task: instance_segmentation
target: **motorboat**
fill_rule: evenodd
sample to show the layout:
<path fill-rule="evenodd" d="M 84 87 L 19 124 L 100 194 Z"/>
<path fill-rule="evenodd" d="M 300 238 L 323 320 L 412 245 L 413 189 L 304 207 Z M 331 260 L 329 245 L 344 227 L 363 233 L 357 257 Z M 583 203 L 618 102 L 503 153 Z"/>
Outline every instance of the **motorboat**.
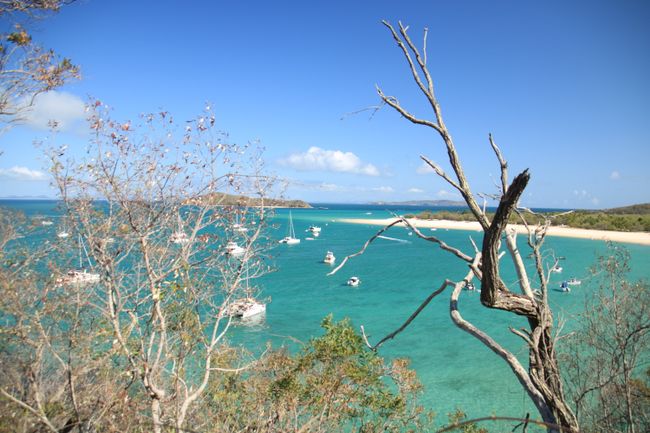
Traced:
<path fill-rule="evenodd" d="M 475 286 L 472 282 L 468 282 L 465 287 L 465 289 L 469 291 L 473 291 L 476 290 Z"/>
<path fill-rule="evenodd" d="M 328 251 L 327 252 L 324 259 L 323 260 L 324 263 L 328 264 L 332 264 L 334 263 L 336 259 L 333 253 L 334 252 Z"/>
<path fill-rule="evenodd" d="M 347 285 L 350 286 L 355 287 L 359 285 L 360 283 L 360 279 L 354 275 L 347 280 Z"/>
<path fill-rule="evenodd" d="M 246 250 L 246 249 L 240 246 L 235 242 L 234 241 L 230 241 L 225 245 L 226 254 L 234 256 L 239 256 L 244 254 Z"/>
<path fill-rule="evenodd" d="M 61 239 L 64 239 L 69 237 L 69 233 L 65 231 L 64 231 L 57 233 L 57 237 Z"/>
<path fill-rule="evenodd" d="M 279 241 L 279 243 L 283 243 L 288 245 L 292 245 L 300 243 L 300 239 L 296 238 L 295 236 L 295 232 L 292 219 L 292 215 L 290 211 L 289 213 L 289 220 L 288 235 Z"/>
<path fill-rule="evenodd" d="M 568 285 L 568 281 L 563 281 L 560 286 L 560 290 L 564 292 L 570 292 L 571 289 L 570 288 Z"/>
<path fill-rule="evenodd" d="M 316 226 L 312 225 L 306 230 L 314 234 L 322 232 L 321 231 L 321 227 Z"/>
<path fill-rule="evenodd" d="M 259 301 L 252 297 L 246 297 L 235 300 L 226 307 L 226 315 L 233 317 L 246 318 L 266 312 L 266 304 Z"/>
<path fill-rule="evenodd" d="M 563 268 L 559 266 L 553 266 L 555 267 L 551 268 L 551 272 L 557 273 L 561 273 L 563 270 Z"/>
<path fill-rule="evenodd" d="M 49 220 L 43 220 L 42 222 L 41 220 L 41 225 L 44 226 L 49 226 L 53 225 L 53 222 Z"/>
<path fill-rule="evenodd" d="M 582 281 L 574 277 L 571 277 L 567 282 L 568 285 L 580 285 Z"/>

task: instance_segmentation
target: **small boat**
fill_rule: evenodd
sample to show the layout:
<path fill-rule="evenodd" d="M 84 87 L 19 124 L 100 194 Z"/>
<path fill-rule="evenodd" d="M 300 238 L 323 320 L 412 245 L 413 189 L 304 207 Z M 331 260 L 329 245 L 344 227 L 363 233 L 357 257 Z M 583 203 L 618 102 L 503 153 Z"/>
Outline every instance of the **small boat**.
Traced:
<path fill-rule="evenodd" d="M 571 277 L 567 282 L 568 285 L 580 285 L 582 281 L 574 277 Z"/>
<path fill-rule="evenodd" d="M 41 220 L 41 225 L 45 226 L 49 226 L 53 225 L 53 222 L 49 220 L 43 220 L 42 222 Z"/>
<path fill-rule="evenodd" d="M 233 241 L 229 241 L 226 245 L 225 249 L 226 254 L 234 256 L 240 256 L 244 254 L 246 250 L 235 242 Z"/>
<path fill-rule="evenodd" d="M 57 237 L 61 239 L 64 239 L 69 237 L 69 233 L 65 231 L 64 231 L 57 233 Z"/>
<path fill-rule="evenodd" d="M 82 248 L 84 252 L 89 265 L 92 266 L 92 264 L 84 243 L 80 233 L 78 240 L 79 244 L 79 270 L 76 269 L 68 271 L 64 276 L 55 280 L 56 285 L 83 285 L 95 283 L 100 281 L 100 274 L 89 272 L 84 268 L 82 254 Z"/>
<path fill-rule="evenodd" d="M 316 235 L 316 233 L 320 233 L 321 229 L 321 227 L 316 226 L 312 225 L 306 230 Z"/>
<path fill-rule="evenodd" d="M 465 287 L 465 289 L 469 291 L 473 291 L 476 290 L 475 286 L 472 282 L 468 282 Z"/>
<path fill-rule="evenodd" d="M 175 244 L 184 244 L 188 243 L 190 239 L 189 238 L 185 232 L 181 231 L 175 231 L 170 237 L 170 242 L 174 243 Z"/>
<path fill-rule="evenodd" d="M 300 239 L 296 238 L 295 236 L 295 232 L 292 220 L 292 215 L 290 210 L 289 215 L 289 226 L 288 235 L 279 241 L 279 243 L 283 243 L 289 245 L 297 244 L 300 243 Z"/>
<path fill-rule="evenodd" d="M 554 266 L 556 267 L 551 268 L 551 272 L 556 273 L 561 273 L 563 270 L 563 268 L 558 266 Z"/>
<path fill-rule="evenodd" d="M 355 287 L 359 285 L 360 283 L 360 279 L 354 275 L 347 280 L 347 285 L 350 286 Z"/>
<path fill-rule="evenodd" d="M 95 273 L 90 273 L 85 269 L 80 270 L 71 270 L 66 273 L 66 275 L 56 280 L 56 283 L 60 285 L 82 285 L 94 283 L 100 281 L 100 275 Z"/>
<path fill-rule="evenodd" d="M 235 224 L 232 225 L 232 227 L 233 231 L 242 233 L 247 231 L 249 229 L 242 224 L 241 225 L 239 218 L 239 214 L 236 214 L 236 219 Z"/>
<path fill-rule="evenodd" d="M 570 288 L 568 285 L 568 281 L 563 281 L 560 286 L 560 290 L 564 292 L 570 292 L 571 289 Z"/>
<path fill-rule="evenodd" d="M 333 253 L 334 252 L 328 251 L 327 252 L 324 259 L 323 260 L 324 263 L 328 264 L 332 264 L 334 263 L 336 259 Z"/>
<path fill-rule="evenodd" d="M 235 300 L 227 306 L 226 311 L 226 315 L 233 317 L 246 318 L 260 314 L 266 312 L 266 304 L 256 300 L 255 298 L 250 297 L 246 297 Z"/>

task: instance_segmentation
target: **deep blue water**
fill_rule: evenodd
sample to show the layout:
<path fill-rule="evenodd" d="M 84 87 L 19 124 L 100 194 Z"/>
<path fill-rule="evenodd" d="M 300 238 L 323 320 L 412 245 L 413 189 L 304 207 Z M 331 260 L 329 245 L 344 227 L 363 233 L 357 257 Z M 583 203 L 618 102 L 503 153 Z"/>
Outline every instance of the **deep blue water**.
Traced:
<path fill-rule="evenodd" d="M 358 205 L 316 204 L 327 209 L 292 209 L 295 231 L 302 240 L 299 245 L 289 246 L 272 243 L 270 264 L 276 270 L 257 280 L 263 296 L 272 298 L 263 321 L 253 326 L 236 325 L 229 338 L 255 352 L 262 351 L 269 340 L 274 346 L 287 345 L 296 348 L 295 339 L 305 342 L 322 332 L 319 325 L 323 317 L 331 313 L 337 320 L 348 316 L 356 327 L 363 325 L 373 342 L 397 328 L 446 277 L 457 281 L 467 272 L 465 265 L 435 245 L 408 235 L 405 228 L 394 228 L 386 235 L 408 241 L 403 243 L 379 239 L 364 254 L 352 260 L 335 276 L 325 275 L 333 268 L 321 263 L 326 251 L 334 251 L 338 263 L 347 255 L 357 251 L 380 227 L 338 222 L 343 218 L 386 218 L 392 213 L 413 213 L 425 208 Z M 449 293 L 445 293 L 431 303 L 406 331 L 380 348 L 380 354 L 388 358 L 405 357 L 410 359 L 425 387 L 422 402 L 443 416 L 459 406 L 471 416 L 499 415 L 519 416 L 533 410 L 520 386 L 504 362 L 472 337 L 455 327 L 449 317 Z M 567 319 L 566 330 L 575 325 L 575 315 L 582 311 L 584 296 L 594 284 L 589 272 L 598 255 L 606 252 L 605 242 L 577 239 L 548 237 L 545 246 L 564 258 L 562 274 L 554 274 L 552 286 L 556 288 L 561 280 L 574 276 L 584 281 L 569 294 L 551 290 L 550 301 L 556 317 Z M 464 292 L 460 299 L 461 312 L 465 318 L 486 330 L 491 336 L 526 360 L 527 353 L 520 339 L 508 331 L 508 327 L 525 327 L 524 320 L 502 312 L 489 310 L 481 306 L 477 292 Z M 29 216 L 57 217 L 54 201 L 20 201 L 0 202 L 0 204 L 24 211 Z M 650 247 L 627 245 L 632 257 L 632 278 L 650 278 Z M 482 240 L 479 232 L 437 230 L 436 235 L 446 242 L 471 254 L 470 236 L 478 243 Z M 275 227 L 270 234 L 274 240 L 286 235 L 289 210 L 278 209 L 274 218 Z M 514 285 L 517 279 L 513 270 L 504 259 L 503 277 L 505 281 Z M 322 227 L 322 235 L 314 240 L 305 240 L 310 235 L 305 231 L 312 223 Z M 362 280 L 360 287 L 352 288 L 344 283 L 353 274 Z M 520 245 L 524 257 L 528 254 L 521 240 Z"/>

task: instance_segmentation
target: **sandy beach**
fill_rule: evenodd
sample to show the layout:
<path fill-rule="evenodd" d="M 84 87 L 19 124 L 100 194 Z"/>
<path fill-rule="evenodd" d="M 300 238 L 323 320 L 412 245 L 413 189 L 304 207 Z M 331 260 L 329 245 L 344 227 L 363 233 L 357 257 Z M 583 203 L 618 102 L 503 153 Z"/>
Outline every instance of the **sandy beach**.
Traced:
<path fill-rule="evenodd" d="M 599 230 L 593 230 L 556 226 L 551 226 L 548 231 L 548 236 L 553 236 L 617 242 L 644 245 L 650 245 L 650 233 L 644 232 L 622 232 Z M 414 226 L 420 228 L 429 228 L 457 230 L 480 231 L 480 225 L 476 222 L 441 220 L 421 220 L 416 218 L 412 218 L 408 221 Z M 366 218 L 356 218 L 352 219 L 340 219 L 337 221 L 348 223 L 384 226 L 389 224 L 395 220 L 395 218 L 376 219 Z M 526 228 L 521 225 L 510 225 L 507 227 L 514 227 L 518 233 L 527 233 Z"/>

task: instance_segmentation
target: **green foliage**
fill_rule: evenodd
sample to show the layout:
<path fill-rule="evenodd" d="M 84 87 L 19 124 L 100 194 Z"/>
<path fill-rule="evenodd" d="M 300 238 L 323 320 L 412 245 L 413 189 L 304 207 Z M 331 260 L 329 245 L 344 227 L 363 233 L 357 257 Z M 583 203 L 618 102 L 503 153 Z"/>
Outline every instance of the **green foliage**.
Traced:
<path fill-rule="evenodd" d="M 650 214 L 646 213 L 611 213 L 611 211 L 589 211 L 582 210 L 555 217 L 553 221 L 553 225 L 558 226 L 564 225 L 569 227 L 600 230 L 624 231 L 631 232 L 635 231 L 644 232 L 650 232 Z M 426 210 L 414 216 L 420 219 L 429 220 L 435 219 L 457 221 L 475 221 L 475 218 L 471 212 L 466 210 L 461 212 L 445 211 L 432 211 Z M 527 217 L 528 222 L 534 224 L 543 222 L 543 213 L 542 216 L 531 216 Z M 519 217 L 515 214 L 510 217 L 509 223 L 520 223 Z M 488 218 L 493 218 L 494 214 L 490 212 L 487 213 Z M 644 205 L 638 205 L 630 208 L 640 210 L 639 206 L 646 206 Z M 413 215 L 407 215 L 407 217 L 413 217 Z M 553 215 L 549 213 L 548 216 Z"/>
<path fill-rule="evenodd" d="M 209 413 L 209 423 L 215 431 L 254 431 L 279 432 L 301 430 L 307 432 L 325 431 L 332 432 L 358 431 L 363 432 L 387 432 L 420 431 L 431 419 L 415 401 L 421 389 L 414 372 L 408 369 L 408 362 L 399 359 L 388 366 L 383 359 L 366 348 L 360 335 L 355 332 L 348 319 L 336 323 L 330 315 L 321 322 L 325 334 L 313 340 L 298 353 L 292 356 L 283 350 L 272 352 L 259 361 L 255 368 L 240 376 L 221 376 L 208 393 L 210 401 L 217 403 L 195 412 L 195 416 L 203 419 Z"/>
<path fill-rule="evenodd" d="M 585 313 L 578 318 L 578 328 L 563 340 L 561 355 L 563 361 L 567 393 L 573 399 L 581 426 L 587 431 L 641 431 L 650 430 L 650 372 L 646 371 L 647 356 L 650 351 L 650 284 L 642 281 L 634 282 L 627 281 L 629 254 L 624 248 L 611 245 L 607 256 L 601 257 L 592 271 L 600 284 L 586 298 Z"/>

